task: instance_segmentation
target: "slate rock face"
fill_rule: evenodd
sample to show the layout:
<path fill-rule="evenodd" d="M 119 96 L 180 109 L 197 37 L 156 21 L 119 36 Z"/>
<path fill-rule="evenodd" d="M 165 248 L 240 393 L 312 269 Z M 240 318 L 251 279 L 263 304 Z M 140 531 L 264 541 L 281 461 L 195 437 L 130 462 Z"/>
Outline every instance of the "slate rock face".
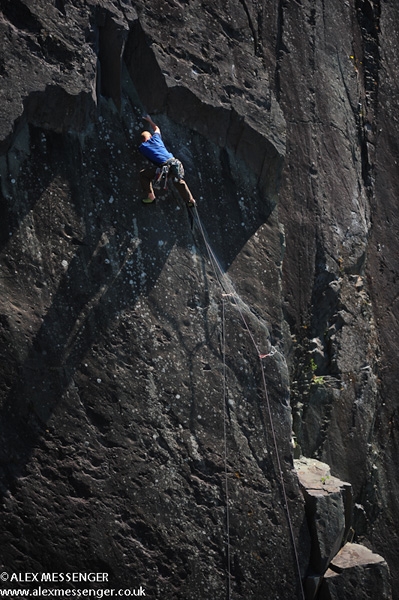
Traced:
<path fill-rule="evenodd" d="M 397 581 L 395 452 L 396 424 L 394 359 L 396 222 L 396 147 L 393 132 L 397 109 L 389 99 L 395 91 L 397 7 L 366 0 L 291 3 L 68 0 L 2 0 L 0 26 L 2 35 L 0 125 L 1 225 L 0 229 L 1 447 L 2 534 L 1 563 L 4 572 L 107 572 L 112 588 L 146 588 L 147 597 L 186 599 L 231 596 L 238 598 L 304 598 L 300 581 L 310 569 L 310 535 L 302 496 L 293 466 L 292 429 L 304 456 L 321 459 L 354 490 L 354 534 L 383 555 Z M 142 206 L 137 172 L 146 164 L 137 152 L 143 109 L 153 114 L 170 149 L 184 162 L 188 182 L 199 205 L 193 219 L 171 189 L 160 193 L 156 205 Z M 390 585 L 386 569 L 380 590 L 364 577 L 359 597 L 387 598 Z"/>
<path fill-rule="evenodd" d="M 287 120 L 287 156 L 280 202 L 280 214 L 285 226 L 287 246 L 283 267 L 287 317 L 295 334 L 296 353 L 293 363 L 293 380 L 299 382 L 299 394 L 294 389 L 294 419 L 297 423 L 298 440 L 305 454 L 316 456 L 331 466 L 333 474 L 352 484 L 357 505 L 355 527 L 360 540 L 367 539 L 390 563 L 395 572 L 397 540 L 395 523 L 396 485 L 390 465 L 396 453 L 396 382 L 392 346 L 387 342 L 394 330 L 394 305 L 384 301 L 385 295 L 395 293 L 393 261 L 387 258 L 397 249 L 392 234 L 395 228 L 392 207 L 396 187 L 390 174 L 395 164 L 397 149 L 391 135 L 397 116 L 389 99 L 395 92 L 395 61 L 387 57 L 393 48 L 398 14 L 394 3 L 365 2 L 333 3 L 325 10 L 318 6 L 284 11 L 288 42 L 281 61 L 280 73 L 283 86 L 280 102 Z M 328 377 L 314 386 L 313 374 Z M 380 260 L 389 265 L 390 280 Z M 311 419 L 311 438 L 307 427 L 308 414 Z M 312 357 L 317 367 L 316 373 L 312 371 Z M 306 42 L 300 31 L 308 32 Z"/>

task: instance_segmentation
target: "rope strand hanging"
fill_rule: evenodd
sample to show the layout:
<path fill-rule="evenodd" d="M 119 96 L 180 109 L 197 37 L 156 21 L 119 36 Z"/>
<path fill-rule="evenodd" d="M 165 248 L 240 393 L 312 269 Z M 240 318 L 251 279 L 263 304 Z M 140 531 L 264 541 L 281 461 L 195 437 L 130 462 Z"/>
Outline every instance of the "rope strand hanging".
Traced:
<path fill-rule="evenodd" d="M 228 475 L 227 459 L 228 455 L 227 448 L 227 412 L 226 408 L 227 404 L 227 389 L 226 366 L 226 352 L 225 323 L 225 306 L 223 298 L 222 301 L 222 345 L 223 367 L 223 426 L 224 448 L 224 464 L 225 486 L 226 510 L 226 543 L 227 551 L 226 555 L 228 584 L 228 593 L 227 598 L 230 600 L 231 596 L 231 574 L 230 561 L 231 557 L 230 548 L 230 521 L 229 498 Z"/>
<path fill-rule="evenodd" d="M 226 400 L 226 373 L 225 340 L 225 297 L 232 298 L 254 347 L 260 362 L 263 389 L 272 436 L 274 450 L 283 498 L 284 506 L 293 549 L 302 600 L 306 600 L 302 581 L 300 565 L 293 526 L 288 501 L 275 428 L 267 386 L 265 370 L 263 360 L 275 354 L 277 350 L 273 348 L 267 353 L 261 351 L 249 326 L 242 307 L 241 299 L 223 270 L 209 243 L 199 216 L 196 204 L 194 208 L 195 220 L 201 233 L 216 278 L 222 290 L 222 335 L 223 373 L 223 410 L 225 457 L 225 484 L 226 506 L 227 545 L 228 583 L 228 600 L 230 600 L 231 596 L 230 547 L 229 499 L 228 492 L 227 461 Z"/>

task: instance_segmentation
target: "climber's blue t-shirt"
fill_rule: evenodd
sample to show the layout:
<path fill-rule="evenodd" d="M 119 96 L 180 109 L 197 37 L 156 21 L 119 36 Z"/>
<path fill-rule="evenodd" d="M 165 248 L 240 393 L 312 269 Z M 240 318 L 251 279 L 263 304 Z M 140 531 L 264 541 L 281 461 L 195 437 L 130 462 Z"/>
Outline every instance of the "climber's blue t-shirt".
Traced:
<path fill-rule="evenodd" d="M 167 150 L 159 133 L 154 133 L 151 138 L 144 142 L 140 144 L 139 151 L 149 160 L 157 165 L 161 165 L 174 156 Z"/>

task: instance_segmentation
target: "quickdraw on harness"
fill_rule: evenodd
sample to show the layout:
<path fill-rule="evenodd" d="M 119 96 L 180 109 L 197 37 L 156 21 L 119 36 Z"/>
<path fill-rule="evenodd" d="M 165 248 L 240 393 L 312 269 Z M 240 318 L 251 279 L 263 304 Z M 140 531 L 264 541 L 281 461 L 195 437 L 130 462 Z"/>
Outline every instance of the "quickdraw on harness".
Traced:
<path fill-rule="evenodd" d="M 182 164 L 179 160 L 175 158 L 171 158 L 165 163 L 157 168 L 154 180 L 153 181 L 153 187 L 156 189 L 167 189 L 167 183 L 169 178 L 172 177 L 175 182 L 179 181 L 184 178 L 184 169 Z"/>

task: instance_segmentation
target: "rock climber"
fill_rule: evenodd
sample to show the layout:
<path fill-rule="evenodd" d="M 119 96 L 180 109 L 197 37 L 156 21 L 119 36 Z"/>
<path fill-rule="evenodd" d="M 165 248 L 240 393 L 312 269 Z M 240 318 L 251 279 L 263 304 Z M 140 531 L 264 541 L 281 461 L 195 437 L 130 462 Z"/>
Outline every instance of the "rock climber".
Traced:
<path fill-rule="evenodd" d="M 153 130 L 153 135 L 148 131 L 141 132 L 141 143 L 139 147 L 140 153 L 148 159 L 154 166 L 144 169 L 140 171 L 140 182 L 143 190 L 147 197 L 143 199 L 144 203 L 149 204 L 155 202 L 155 195 L 153 187 L 153 181 L 160 173 L 163 167 L 166 167 L 167 175 L 172 181 L 184 202 L 190 207 L 195 206 L 195 201 L 184 179 L 184 169 L 182 163 L 177 159 L 166 148 L 162 139 L 160 129 L 153 121 L 148 114 L 142 118 L 148 122 Z"/>

